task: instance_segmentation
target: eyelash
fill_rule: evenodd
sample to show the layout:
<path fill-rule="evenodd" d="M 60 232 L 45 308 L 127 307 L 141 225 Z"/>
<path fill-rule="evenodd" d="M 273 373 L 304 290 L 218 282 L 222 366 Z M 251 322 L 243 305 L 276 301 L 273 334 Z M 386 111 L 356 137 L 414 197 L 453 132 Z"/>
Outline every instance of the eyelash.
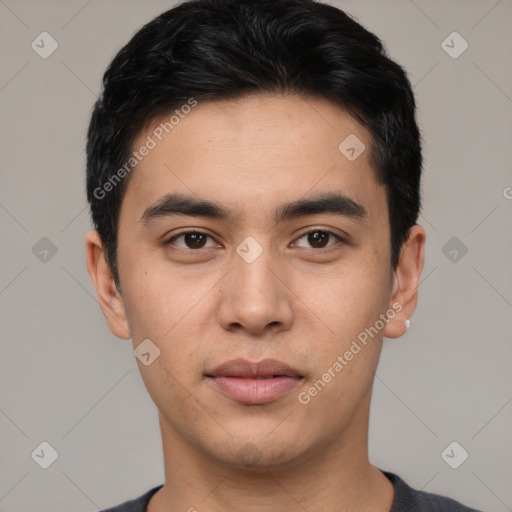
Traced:
<path fill-rule="evenodd" d="M 299 240 L 308 235 L 317 232 L 325 233 L 337 239 L 338 243 L 320 249 L 314 248 L 309 248 L 309 250 L 318 253 L 325 253 L 337 248 L 341 244 L 348 243 L 341 236 L 327 229 L 316 228 L 299 235 L 296 240 Z M 196 249 L 186 249 L 179 247 L 173 247 L 173 242 L 181 236 L 189 234 L 198 234 L 206 236 L 213 239 L 213 237 L 207 233 L 197 230 L 189 230 L 174 235 L 163 243 L 164 245 L 169 247 L 171 251 L 182 252 L 199 252 L 204 248 Z"/>

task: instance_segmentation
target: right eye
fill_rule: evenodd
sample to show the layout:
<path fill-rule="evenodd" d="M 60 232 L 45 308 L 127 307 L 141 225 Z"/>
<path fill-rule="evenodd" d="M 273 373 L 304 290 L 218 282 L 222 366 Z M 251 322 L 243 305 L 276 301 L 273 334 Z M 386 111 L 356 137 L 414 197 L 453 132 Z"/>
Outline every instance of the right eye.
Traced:
<path fill-rule="evenodd" d="M 163 245 L 170 246 L 171 250 L 175 250 L 196 251 L 205 248 L 206 240 L 212 237 L 206 233 L 195 230 L 193 231 L 185 231 L 174 235 L 163 243 L 165 244 Z M 184 245 L 174 243 L 181 238 Z M 171 246 L 176 245 L 179 249 Z M 212 246 L 216 246 L 215 244 Z"/>

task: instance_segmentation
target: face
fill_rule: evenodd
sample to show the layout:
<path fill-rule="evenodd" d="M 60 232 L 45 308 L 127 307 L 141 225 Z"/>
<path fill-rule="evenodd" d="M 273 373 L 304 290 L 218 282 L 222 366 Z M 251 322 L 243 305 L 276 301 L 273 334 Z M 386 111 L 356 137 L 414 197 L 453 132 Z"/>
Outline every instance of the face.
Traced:
<path fill-rule="evenodd" d="M 116 335 L 132 338 L 134 348 L 148 339 L 151 364 L 138 363 L 146 387 L 160 412 L 161 425 L 169 436 L 216 460 L 235 465 L 248 458 L 260 466 L 291 463 L 337 443 L 361 430 L 368 412 L 371 389 L 384 334 L 396 332 L 398 322 L 403 323 L 402 305 L 396 306 L 398 285 L 390 261 L 389 222 L 385 188 L 378 182 L 369 160 L 371 141 L 369 133 L 345 111 L 325 100 L 270 95 L 245 97 L 241 100 L 199 103 L 166 134 L 156 137 L 160 119 L 138 137 L 133 148 L 142 147 L 151 137 L 156 144 L 133 170 L 120 211 L 118 238 L 118 261 L 121 290 L 118 309 L 109 315 L 109 324 Z M 362 146 L 354 146 L 354 135 L 367 148 L 355 159 Z M 350 135 L 350 147 L 338 147 Z"/>

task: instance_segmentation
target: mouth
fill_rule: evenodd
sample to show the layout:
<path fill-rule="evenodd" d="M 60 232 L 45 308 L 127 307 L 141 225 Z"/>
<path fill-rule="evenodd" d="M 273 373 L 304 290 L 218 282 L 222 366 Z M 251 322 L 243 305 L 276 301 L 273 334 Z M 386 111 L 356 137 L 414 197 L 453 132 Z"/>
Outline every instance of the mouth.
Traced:
<path fill-rule="evenodd" d="M 229 361 L 206 373 L 205 377 L 210 381 L 217 391 L 238 402 L 253 405 L 265 404 L 276 400 L 288 394 L 304 378 L 298 371 L 281 361 L 268 359 L 258 362 L 253 362 L 242 359 L 237 359 Z"/>

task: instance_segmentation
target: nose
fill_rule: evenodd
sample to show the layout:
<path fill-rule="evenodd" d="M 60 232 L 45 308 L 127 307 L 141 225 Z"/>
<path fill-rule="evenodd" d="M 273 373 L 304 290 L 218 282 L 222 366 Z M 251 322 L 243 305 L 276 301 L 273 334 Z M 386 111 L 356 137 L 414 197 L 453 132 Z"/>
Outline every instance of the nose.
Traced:
<path fill-rule="evenodd" d="M 254 259 L 245 257 L 242 251 L 233 255 L 233 268 L 222 281 L 220 289 L 221 299 L 218 311 L 220 325 L 227 331 L 234 332 L 244 330 L 253 335 L 258 335 L 268 331 L 272 334 L 290 329 L 293 321 L 293 304 L 292 299 L 294 295 L 287 282 L 285 264 L 278 263 L 276 255 L 271 254 L 271 250 L 263 247 L 261 253 Z"/>

